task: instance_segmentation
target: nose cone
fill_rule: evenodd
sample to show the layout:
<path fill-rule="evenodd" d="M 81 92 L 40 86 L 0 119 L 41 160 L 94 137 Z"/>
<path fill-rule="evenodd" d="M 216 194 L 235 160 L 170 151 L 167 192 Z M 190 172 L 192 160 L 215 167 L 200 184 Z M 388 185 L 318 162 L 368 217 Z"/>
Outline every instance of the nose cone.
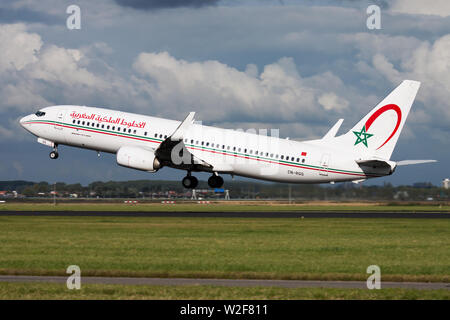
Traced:
<path fill-rule="evenodd" d="M 25 127 L 26 122 L 30 120 L 30 115 L 26 116 L 20 119 L 19 121 L 21 126 L 24 127 Z"/>
<path fill-rule="evenodd" d="M 23 127 L 27 117 L 24 117 L 19 120 L 19 121 L 22 127 Z"/>

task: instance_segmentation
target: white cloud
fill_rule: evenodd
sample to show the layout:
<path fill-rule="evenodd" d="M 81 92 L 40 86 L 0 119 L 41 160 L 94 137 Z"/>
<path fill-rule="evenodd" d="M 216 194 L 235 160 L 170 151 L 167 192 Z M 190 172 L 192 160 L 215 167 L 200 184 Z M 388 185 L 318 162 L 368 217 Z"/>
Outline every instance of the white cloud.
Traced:
<path fill-rule="evenodd" d="M 50 82 L 64 84 L 68 86 L 79 85 L 83 85 L 100 89 L 107 87 L 107 83 L 86 69 L 80 66 L 83 54 L 80 50 L 72 49 L 67 49 L 51 45 L 46 48 L 40 53 L 38 61 L 30 66 L 28 70 L 28 76 L 33 79 L 44 80 Z"/>
<path fill-rule="evenodd" d="M 197 110 L 202 118 L 211 121 L 228 121 L 232 117 L 246 118 L 250 121 L 269 119 L 289 122 L 304 121 L 299 115 L 303 113 L 313 114 L 326 106 L 317 102 L 318 97 L 326 93 L 321 89 L 310 84 L 316 82 L 322 77 L 331 77 L 338 78 L 329 73 L 308 78 L 301 77 L 292 58 L 283 58 L 274 63 L 266 65 L 259 75 L 255 66 L 248 66 L 244 72 L 217 61 L 191 62 L 176 59 L 166 52 L 159 53 L 141 53 L 132 66 L 143 78 L 135 79 L 141 90 L 147 92 L 153 103 L 159 106 L 164 106 L 165 114 L 181 119 L 180 113 L 184 114 L 191 109 Z M 328 98 L 326 108 L 330 108 L 332 103 L 338 103 L 349 104 L 334 93 L 327 92 L 328 96 L 334 95 L 334 102 Z"/>
<path fill-rule="evenodd" d="M 318 100 L 319 104 L 323 106 L 327 111 L 332 110 L 340 110 L 345 109 L 347 108 L 349 104 L 346 100 L 339 97 L 334 93 L 330 92 L 332 93 L 326 93 L 320 96 Z"/>
<path fill-rule="evenodd" d="M 100 92 L 104 93 L 109 91 L 111 96 L 127 87 L 126 83 L 111 69 L 104 67 L 106 71 L 102 73 L 97 73 L 89 71 L 91 60 L 88 55 L 97 52 L 108 55 L 112 50 L 103 43 L 95 43 L 90 46 L 79 49 L 69 49 L 50 44 L 44 44 L 39 34 L 28 32 L 26 25 L 20 24 L 0 24 L 0 40 L 2 47 L 0 54 L 0 90 L 1 104 L 0 113 L 12 109 L 23 111 L 30 111 L 38 106 L 44 106 L 54 104 L 56 99 L 59 103 L 67 103 L 87 101 Z"/>
<path fill-rule="evenodd" d="M 386 78 L 393 83 L 397 83 L 403 79 L 411 79 L 421 81 L 422 85 L 417 98 L 418 100 L 423 102 L 428 112 L 437 116 L 434 120 L 436 122 L 449 122 L 450 120 L 450 53 L 450 33 L 438 39 L 433 43 L 424 42 L 407 56 L 401 60 L 397 68 L 385 57 L 381 55 L 375 55 L 373 59 L 373 67 Z"/>
<path fill-rule="evenodd" d="M 42 46 L 42 42 L 41 38 L 38 34 L 26 32 L 26 27 L 22 24 L 12 24 L 10 25 L 0 25 L 0 41 L 1 45 L 0 56 L 0 72 L 8 72 L 16 70 L 22 70 L 25 66 L 38 60 L 36 54 Z"/>
<path fill-rule="evenodd" d="M 445 17 L 450 16 L 450 1 L 446 0 L 435 0 L 431 1 L 417 0 L 395 0 L 391 5 L 390 11 L 397 13 L 411 14 L 434 15 Z"/>

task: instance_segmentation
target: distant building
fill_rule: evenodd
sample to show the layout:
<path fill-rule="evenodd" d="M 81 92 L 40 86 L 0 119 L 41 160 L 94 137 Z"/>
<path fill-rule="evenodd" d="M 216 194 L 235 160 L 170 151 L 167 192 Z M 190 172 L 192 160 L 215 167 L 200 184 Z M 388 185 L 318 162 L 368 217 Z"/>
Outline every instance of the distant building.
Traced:
<path fill-rule="evenodd" d="M 447 178 L 443 180 L 442 183 L 442 187 L 445 189 L 449 189 L 450 183 L 450 179 L 448 178 Z"/>

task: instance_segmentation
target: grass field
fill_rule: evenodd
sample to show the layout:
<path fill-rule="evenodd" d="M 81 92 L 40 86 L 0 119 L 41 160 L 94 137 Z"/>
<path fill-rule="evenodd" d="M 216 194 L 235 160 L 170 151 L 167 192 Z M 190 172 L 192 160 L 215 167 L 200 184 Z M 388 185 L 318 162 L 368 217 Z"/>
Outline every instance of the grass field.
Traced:
<path fill-rule="evenodd" d="M 427 211 L 450 212 L 450 206 L 446 205 L 418 205 L 414 204 L 408 205 L 393 205 L 373 203 L 327 203 L 323 204 L 315 203 L 296 204 L 258 203 L 221 202 L 208 204 L 184 203 L 171 204 L 149 203 L 145 203 L 132 205 L 121 203 L 94 203 L 90 202 L 82 203 L 62 203 L 55 206 L 51 203 L 14 203 L 0 203 L 0 211 L 146 211 L 183 212 L 215 211 L 224 212 L 242 211 L 246 212 L 257 211 L 342 211 L 393 211 L 397 212 L 408 211 Z"/>
<path fill-rule="evenodd" d="M 366 267 L 374 264 L 380 266 L 383 281 L 450 281 L 450 221 L 446 219 L 263 219 L 237 218 L 159 218 L 105 217 L 36 217 L 4 216 L 0 219 L 0 274 L 65 275 L 66 267 L 73 264 L 80 266 L 83 275 L 181 277 L 236 278 L 351 280 L 367 280 Z"/>
<path fill-rule="evenodd" d="M 9 299 L 153 299 L 184 299 L 188 300 L 205 299 L 256 299 L 260 300 L 269 299 L 357 299 L 437 299 L 450 300 L 450 290 L 422 290 L 390 289 L 374 290 L 352 289 L 292 288 L 254 287 L 231 287 L 209 286 L 147 286 L 135 285 L 131 286 L 113 285 L 82 285 L 81 290 L 68 290 L 64 284 L 42 283 L 0 283 L 0 300 Z"/>

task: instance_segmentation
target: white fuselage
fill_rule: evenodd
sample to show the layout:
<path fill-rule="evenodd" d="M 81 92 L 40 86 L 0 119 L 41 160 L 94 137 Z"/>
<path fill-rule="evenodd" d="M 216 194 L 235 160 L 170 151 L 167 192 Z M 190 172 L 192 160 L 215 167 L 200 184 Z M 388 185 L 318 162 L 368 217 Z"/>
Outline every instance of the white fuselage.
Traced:
<path fill-rule="evenodd" d="M 386 170 L 376 169 L 364 172 L 355 161 L 356 155 L 344 150 L 335 149 L 332 145 L 326 146 L 312 142 L 300 142 L 233 130 L 193 124 L 183 137 L 184 147 L 197 158 L 211 165 L 200 171 L 224 173 L 272 181 L 295 183 L 319 183 L 358 180 L 387 175 Z M 117 153 L 121 147 L 130 146 L 154 150 L 178 128 L 181 122 L 160 118 L 99 108 L 67 105 L 48 107 L 40 110 L 46 115 L 38 116 L 34 114 L 21 119 L 22 126 L 35 135 L 58 145 L 65 145 L 112 153 Z M 174 163 L 167 166 L 182 169 Z"/>

